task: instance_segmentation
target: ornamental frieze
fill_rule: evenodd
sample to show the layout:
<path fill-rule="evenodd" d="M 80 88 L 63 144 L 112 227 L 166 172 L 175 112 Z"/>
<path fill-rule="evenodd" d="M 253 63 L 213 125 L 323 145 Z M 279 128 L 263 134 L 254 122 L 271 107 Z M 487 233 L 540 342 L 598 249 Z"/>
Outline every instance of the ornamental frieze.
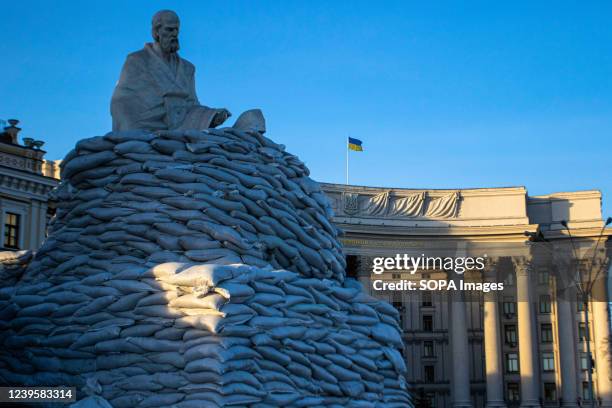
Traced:
<path fill-rule="evenodd" d="M 419 217 L 428 218 L 456 218 L 458 215 L 461 197 L 458 191 L 452 192 L 446 195 L 439 197 L 431 197 L 425 192 L 421 192 L 406 196 L 397 196 L 391 191 L 385 191 L 373 196 L 361 196 L 357 193 L 343 193 L 341 198 L 342 210 L 345 215 L 354 216 L 379 217 L 406 217 L 415 218 Z"/>

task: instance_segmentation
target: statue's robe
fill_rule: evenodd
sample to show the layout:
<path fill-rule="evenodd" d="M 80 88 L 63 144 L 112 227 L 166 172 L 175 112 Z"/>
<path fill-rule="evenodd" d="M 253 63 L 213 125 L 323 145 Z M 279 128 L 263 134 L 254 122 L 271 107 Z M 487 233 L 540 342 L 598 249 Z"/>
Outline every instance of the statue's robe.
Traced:
<path fill-rule="evenodd" d="M 120 131 L 134 129 L 156 130 L 179 129 L 202 129 L 209 128 L 217 110 L 200 105 L 195 90 L 195 66 L 188 61 L 177 56 L 174 64 L 167 62 L 155 49 L 154 44 L 148 42 L 142 50 L 129 54 L 125 62 L 111 100 L 111 113 L 113 121 L 113 131 Z"/>

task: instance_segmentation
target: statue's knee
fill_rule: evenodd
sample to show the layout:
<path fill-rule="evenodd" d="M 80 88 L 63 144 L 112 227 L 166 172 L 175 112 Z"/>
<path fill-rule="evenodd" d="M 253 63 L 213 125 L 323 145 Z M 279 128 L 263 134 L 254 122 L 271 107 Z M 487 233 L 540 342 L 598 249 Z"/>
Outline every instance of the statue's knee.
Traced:
<path fill-rule="evenodd" d="M 247 131 L 256 131 L 260 133 L 265 133 L 266 130 L 265 119 L 261 110 L 259 109 L 252 109 L 244 112 L 240 115 L 233 126 L 233 128 L 240 130 Z"/>

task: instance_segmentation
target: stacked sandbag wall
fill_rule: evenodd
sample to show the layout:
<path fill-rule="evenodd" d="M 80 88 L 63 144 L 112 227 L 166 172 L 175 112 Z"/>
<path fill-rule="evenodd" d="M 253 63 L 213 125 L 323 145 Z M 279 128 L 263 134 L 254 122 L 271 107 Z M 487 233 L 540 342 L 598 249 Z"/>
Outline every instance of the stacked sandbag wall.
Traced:
<path fill-rule="evenodd" d="M 58 207 L 48 237 L 17 283 L 0 289 L 0 383 L 15 385 L 75 385 L 81 398 L 92 394 L 106 399 L 114 407 L 218 407 L 227 406 L 272 407 L 407 407 L 411 405 L 404 380 L 405 370 L 397 312 L 392 306 L 364 294 L 356 282 L 344 277 L 345 263 L 328 201 L 301 161 L 258 132 L 245 132 L 229 129 L 204 131 L 114 133 L 81 141 L 63 162 L 61 183 L 52 195 Z"/>
<path fill-rule="evenodd" d="M 128 268 L 115 274 L 101 273 L 74 284 L 50 285 L 25 285 L 12 296 L 13 315 L 2 336 L 2 343 L 13 351 L 12 359 L 1 356 L 0 376 L 14 383 L 34 385 L 43 383 L 70 384 L 100 395 L 115 407 L 156 406 L 198 407 L 204 402 L 210 407 L 234 405 L 260 407 L 287 406 L 303 407 L 324 406 L 346 407 L 409 406 L 403 377 L 406 368 L 398 349 L 402 344 L 397 325 L 397 313 L 394 308 L 363 293 L 358 283 L 349 280 L 344 286 L 335 281 L 305 278 L 291 271 L 278 271 L 243 265 L 184 264 L 175 262 L 162 264 L 147 270 Z M 6 289 L 0 295 L 5 300 Z"/>
<path fill-rule="evenodd" d="M 123 132 L 81 140 L 62 162 L 62 182 L 52 195 L 58 209 L 50 230 L 51 237 L 43 244 L 31 269 L 34 274 L 64 275 L 65 270 L 76 267 L 86 275 L 105 267 L 109 260 L 123 259 L 130 261 L 143 259 L 153 264 L 166 261 L 187 260 L 199 262 L 233 263 L 238 262 L 295 271 L 305 276 L 343 280 L 345 263 L 337 237 L 338 229 L 330 222 L 331 206 L 318 184 L 308 177 L 309 171 L 300 160 L 258 132 L 244 132 L 230 128 L 223 130 L 168 132 Z"/>

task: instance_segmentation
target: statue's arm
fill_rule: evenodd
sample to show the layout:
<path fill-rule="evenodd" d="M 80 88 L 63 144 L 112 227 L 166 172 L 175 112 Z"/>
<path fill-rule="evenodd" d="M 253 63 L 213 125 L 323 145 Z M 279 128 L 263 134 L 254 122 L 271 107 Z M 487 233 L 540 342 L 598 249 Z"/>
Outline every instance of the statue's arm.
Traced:
<path fill-rule="evenodd" d="M 195 88 L 195 66 L 192 65 L 192 71 L 193 73 L 190 78 L 190 92 L 195 101 L 196 104 L 201 106 L 207 109 L 214 110 L 215 112 L 210 125 L 211 127 L 215 127 L 220 125 L 228 119 L 231 115 L 228 109 L 222 108 L 211 108 L 207 106 L 201 104 L 198 99 Z"/>
<path fill-rule="evenodd" d="M 191 73 L 189 81 L 189 89 L 190 97 L 194 100 L 196 105 L 198 105 L 206 107 L 200 103 L 198 98 L 197 95 L 195 87 L 195 67 L 192 63 L 191 65 L 190 63 Z"/>

